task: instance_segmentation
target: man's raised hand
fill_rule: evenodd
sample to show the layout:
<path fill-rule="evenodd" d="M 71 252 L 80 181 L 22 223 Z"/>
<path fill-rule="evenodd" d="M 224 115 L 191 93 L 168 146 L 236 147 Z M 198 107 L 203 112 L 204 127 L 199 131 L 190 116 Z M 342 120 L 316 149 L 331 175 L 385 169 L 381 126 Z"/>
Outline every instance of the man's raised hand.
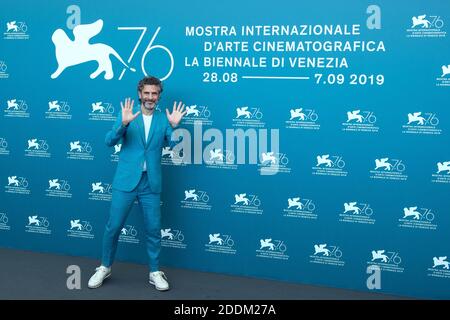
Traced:
<path fill-rule="evenodd" d="M 130 100 L 132 99 L 127 97 L 123 103 L 121 101 L 122 117 L 122 125 L 126 126 L 127 125 L 135 119 L 140 113 L 140 111 L 139 111 L 135 114 L 133 114 L 133 108 L 134 100 Z"/>

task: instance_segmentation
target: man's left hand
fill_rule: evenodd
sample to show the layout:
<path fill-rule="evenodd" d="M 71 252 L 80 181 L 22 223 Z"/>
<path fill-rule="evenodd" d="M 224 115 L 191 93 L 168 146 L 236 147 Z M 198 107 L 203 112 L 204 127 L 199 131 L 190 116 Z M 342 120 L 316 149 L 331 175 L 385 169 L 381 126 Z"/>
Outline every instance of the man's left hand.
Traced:
<path fill-rule="evenodd" d="M 172 127 L 173 128 L 177 127 L 183 117 L 186 113 L 188 111 L 184 110 L 185 106 L 182 102 L 178 102 L 178 106 L 176 101 L 175 100 L 173 107 L 172 113 L 169 113 L 169 111 L 166 107 L 166 112 L 167 118 L 169 122 Z"/>

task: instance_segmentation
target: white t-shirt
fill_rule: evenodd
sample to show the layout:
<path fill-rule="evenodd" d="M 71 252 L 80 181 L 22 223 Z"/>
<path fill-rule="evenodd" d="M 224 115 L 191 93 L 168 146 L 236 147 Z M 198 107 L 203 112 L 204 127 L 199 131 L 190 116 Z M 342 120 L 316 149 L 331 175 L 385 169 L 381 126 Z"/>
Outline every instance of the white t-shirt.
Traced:
<path fill-rule="evenodd" d="M 153 115 L 146 115 L 142 114 L 144 123 L 145 135 L 145 141 L 147 144 L 147 141 L 151 125 L 152 121 Z M 146 171 L 147 169 L 146 164 L 146 160 L 145 162 L 144 160 L 143 171 Z"/>

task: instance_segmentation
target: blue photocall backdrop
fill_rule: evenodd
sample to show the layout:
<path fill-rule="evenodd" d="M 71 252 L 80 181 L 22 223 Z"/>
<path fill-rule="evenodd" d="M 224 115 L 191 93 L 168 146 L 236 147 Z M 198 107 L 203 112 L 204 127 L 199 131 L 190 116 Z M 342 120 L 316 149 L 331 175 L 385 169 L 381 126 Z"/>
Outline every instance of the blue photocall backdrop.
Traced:
<path fill-rule="evenodd" d="M 120 144 L 110 149 L 103 140 L 120 111 L 120 101 L 131 96 L 137 104 L 137 82 L 146 74 L 164 79 L 164 90 L 159 106 L 163 112 L 179 100 L 190 108 L 178 131 L 183 133 L 183 144 L 163 151 L 162 233 L 162 265 L 228 274 L 428 298 L 450 298 L 449 192 L 450 188 L 449 116 L 450 64 L 448 31 L 450 4 L 445 1 L 229 1 L 219 4 L 208 1 L 192 1 L 169 4 L 131 0 L 114 3 L 103 1 L 28 1 L 3 3 L 0 15 L 2 35 L 0 42 L 0 182 L 0 246 L 14 248 L 100 258 L 103 229 L 108 218 L 113 174 L 120 154 Z M 143 238 L 142 217 L 136 203 L 122 231 L 116 259 L 147 264 Z"/>

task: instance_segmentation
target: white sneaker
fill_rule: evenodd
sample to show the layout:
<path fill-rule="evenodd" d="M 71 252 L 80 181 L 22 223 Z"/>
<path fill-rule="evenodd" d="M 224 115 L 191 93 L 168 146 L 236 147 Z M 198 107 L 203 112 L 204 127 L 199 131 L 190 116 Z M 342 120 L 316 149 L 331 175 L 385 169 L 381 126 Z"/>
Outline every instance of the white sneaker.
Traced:
<path fill-rule="evenodd" d="M 156 286 L 154 287 L 158 290 L 163 291 L 169 290 L 169 285 L 167 281 L 167 277 L 165 276 L 164 272 L 160 271 L 155 271 L 157 272 L 150 272 L 149 277 L 149 283 L 151 284 Z"/>
<path fill-rule="evenodd" d="M 96 271 L 94 275 L 89 279 L 88 286 L 90 288 L 97 288 L 101 286 L 104 280 L 104 279 L 108 278 L 111 274 L 111 268 L 103 267 L 105 266 L 101 266 L 96 268 Z"/>

